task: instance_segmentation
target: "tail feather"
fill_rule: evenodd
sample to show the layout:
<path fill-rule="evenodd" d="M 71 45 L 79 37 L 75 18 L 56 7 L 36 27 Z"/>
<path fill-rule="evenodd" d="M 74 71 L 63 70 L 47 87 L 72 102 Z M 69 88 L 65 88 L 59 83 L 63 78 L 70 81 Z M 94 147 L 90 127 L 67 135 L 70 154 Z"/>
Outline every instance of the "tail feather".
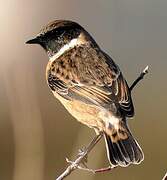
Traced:
<path fill-rule="evenodd" d="M 143 160 L 144 156 L 142 151 L 136 140 L 133 137 L 127 126 L 125 124 L 121 124 L 120 130 L 113 130 L 111 131 L 115 133 L 109 135 L 105 133 L 104 135 L 106 143 L 107 151 L 108 158 L 110 162 L 113 166 L 117 166 L 118 165 L 123 167 L 127 166 L 131 164 L 138 164 Z"/>

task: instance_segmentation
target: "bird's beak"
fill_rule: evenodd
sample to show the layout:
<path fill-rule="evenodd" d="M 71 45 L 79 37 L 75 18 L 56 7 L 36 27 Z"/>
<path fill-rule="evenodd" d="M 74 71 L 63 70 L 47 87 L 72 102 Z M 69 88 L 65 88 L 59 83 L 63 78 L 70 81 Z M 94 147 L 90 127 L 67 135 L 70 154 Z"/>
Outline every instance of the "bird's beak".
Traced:
<path fill-rule="evenodd" d="M 26 44 L 39 44 L 39 42 L 38 38 L 34 38 L 32 39 L 27 41 Z"/>

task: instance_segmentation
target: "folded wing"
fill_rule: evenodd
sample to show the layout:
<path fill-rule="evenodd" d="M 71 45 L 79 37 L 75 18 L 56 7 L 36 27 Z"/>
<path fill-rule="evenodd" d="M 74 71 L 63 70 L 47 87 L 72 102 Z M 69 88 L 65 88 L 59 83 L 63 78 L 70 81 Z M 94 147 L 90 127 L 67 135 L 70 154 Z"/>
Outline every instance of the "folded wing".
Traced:
<path fill-rule="evenodd" d="M 132 117 L 134 113 L 134 110 L 132 101 L 130 91 L 126 82 L 123 76 L 118 67 L 110 57 L 106 54 L 102 52 L 97 51 L 93 49 L 86 49 L 85 46 L 83 50 L 78 48 L 78 51 L 74 53 L 72 52 L 68 52 L 63 55 L 57 60 L 53 64 L 48 73 L 48 84 L 52 91 L 55 91 L 65 98 L 70 100 L 74 100 L 73 99 L 82 101 L 88 104 L 92 104 L 112 111 L 114 105 L 117 113 L 125 117 Z"/>

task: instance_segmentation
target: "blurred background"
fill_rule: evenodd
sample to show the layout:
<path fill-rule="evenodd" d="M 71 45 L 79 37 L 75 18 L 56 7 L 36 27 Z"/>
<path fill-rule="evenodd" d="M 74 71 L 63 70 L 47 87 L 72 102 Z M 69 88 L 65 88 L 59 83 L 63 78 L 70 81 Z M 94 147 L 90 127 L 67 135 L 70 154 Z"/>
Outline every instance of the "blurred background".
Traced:
<path fill-rule="evenodd" d="M 135 180 L 148 179 L 157 180 L 162 178 L 167 170 L 167 145 L 166 141 L 167 137 L 166 133 L 167 129 L 166 109 L 167 95 L 167 80 L 167 4 L 167 0 L 125 0 L 98 0 L 94 1 L 84 0 L 50 0 L 46 1 L 36 0 L 23 1 L 19 0 L 0 0 L 0 38 L 1 42 L 0 57 L 0 180 L 53 180 L 63 171 L 67 164 L 64 158 L 74 159 L 77 153 L 79 148 L 86 146 L 94 136 L 94 132 L 76 121 L 53 96 L 46 85 L 45 76 L 45 69 L 48 59 L 44 51 L 38 46 L 34 46 L 26 45 L 25 42 L 37 34 L 42 26 L 55 19 L 68 19 L 76 21 L 82 25 L 91 33 L 98 43 L 108 54 L 112 56 L 123 72 L 130 85 L 146 65 L 150 66 L 149 74 L 145 78 L 133 91 L 133 97 L 136 110 L 136 114 L 134 120 L 128 120 L 133 133 L 138 140 L 145 154 L 145 159 L 143 163 L 138 166 L 134 165 L 127 168 L 117 168 L 110 172 L 95 175 L 82 171 L 78 170 L 72 173 L 68 178 L 70 180 L 100 180 L 102 179 L 107 180 L 111 179 L 116 180 Z M 106 153 L 103 140 L 94 149 L 89 156 L 89 161 L 88 166 L 92 168 L 99 168 L 108 165 L 106 159 Z"/>

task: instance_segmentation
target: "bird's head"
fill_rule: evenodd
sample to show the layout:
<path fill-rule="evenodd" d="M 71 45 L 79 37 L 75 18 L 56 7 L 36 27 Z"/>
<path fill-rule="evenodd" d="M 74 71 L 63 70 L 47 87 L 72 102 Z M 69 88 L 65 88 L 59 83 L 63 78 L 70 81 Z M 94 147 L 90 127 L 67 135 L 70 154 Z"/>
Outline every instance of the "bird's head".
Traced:
<path fill-rule="evenodd" d="M 93 41 L 93 40 L 86 30 L 77 23 L 72 21 L 64 20 L 55 20 L 42 28 L 39 34 L 34 38 L 26 42 L 28 44 L 38 44 L 42 46 L 47 52 L 49 56 L 53 56 L 56 53 L 63 47 L 66 45 L 66 47 L 71 45 L 72 46 L 76 45 L 80 43 L 85 43 L 89 41 Z"/>

